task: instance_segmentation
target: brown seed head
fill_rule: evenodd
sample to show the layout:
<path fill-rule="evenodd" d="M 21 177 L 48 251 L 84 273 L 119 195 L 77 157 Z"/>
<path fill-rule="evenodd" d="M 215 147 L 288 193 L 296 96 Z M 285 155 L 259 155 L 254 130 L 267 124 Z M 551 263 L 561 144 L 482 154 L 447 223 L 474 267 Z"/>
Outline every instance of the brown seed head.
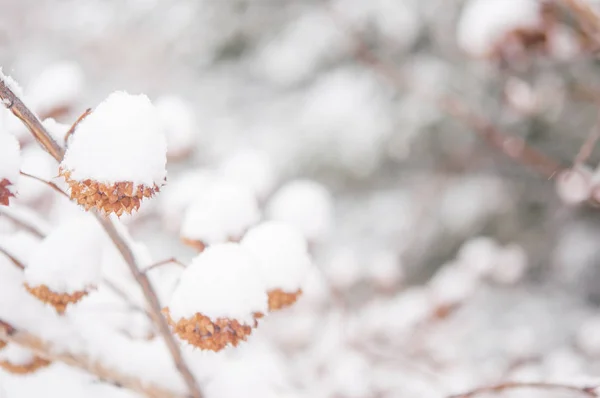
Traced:
<path fill-rule="evenodd" d="M 63 314 L 69 304 L 74 304 L 81 300 L 89 292 L 85 291 L 78 291 L 71 294 L 54 292 L 44 285 L 32 287 L 25 283 L 24 285 L 27 291 L 41 301 L 49 304 L 53 306 L 59 314 Z"/>
<path fill-rule="evenodd" d="M 0 361 L 0 367 L 6 371 L 15 374 L 20 374 L 20 375 L 32 373 L 39 369 L 47 366 L 51 364 L 51 362 L 42 358 L 35 356 L 32 361 L 24 365 L 17 365 L 5 360 Z"/>
<path fill-rule="evenodd" d="M 207 317 L 199 313 L 191 318 L 183 318 L 176 322 L 171 319 L 168 307 L 163 310 L 168 322 L 173 328 L 174 332 L 181 338 L 194 346 L 204 350 L 211 350 L 216 352 L 221 350 L 230 344 L 234 346 L 238 345 L 240 341 L 245 341 L 247 336 L 251 334 L 252 328 L 251 326 L 241 324 L 236 320 L 225 318 L 219 318 L 214 321 Z"/>
<path fill-rule="evenodd" d="M 13 184 L 7 179 L 4 179 L 0 180 L 0 205 L 4 205 L 7 206 L 9 205 L 9 198 L 15 196 L 9 191 L 8 187 Z"/>
<path fill-rule="evenodd" d="M 285 292 L 280 289 L 275 289 L 268 292 L 268 302 L 270 311 L 274 311 L 282 309 L 290 306 L 296 302 L 298 298 L 302 293 L 301 289 L 297 290 L 296 292 L 290 293 Z"/>
<path fill-rule="evenodd" d="M 119 182 L 111 184 L 105 184 L 89 179 L 82 181 L 72 180 L 70 171 L 61 169 L 60 173 L 65 179 L 71 190 L 70 197 L 87 210 L 91 208 L 96 208 L 106 214 L 114 213 L 120 217 L 124 212 L 130 214 L 134 211 L 139 210 L 142 199 L 151 197 L 161 189 L 156 185 L 150 188 L 143 185 L 134 186 L 133 182 Z"/>

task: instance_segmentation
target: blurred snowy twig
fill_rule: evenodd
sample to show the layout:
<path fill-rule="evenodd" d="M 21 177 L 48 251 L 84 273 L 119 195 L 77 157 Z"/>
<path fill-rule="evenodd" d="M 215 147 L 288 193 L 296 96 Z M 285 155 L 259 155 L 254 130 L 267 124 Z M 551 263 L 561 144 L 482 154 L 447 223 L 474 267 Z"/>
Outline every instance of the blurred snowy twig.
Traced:
<path fill-rule="evenodd" d="M 418 94 L 426 96 L 442 111 L 471 127 L 487 144 L 520 163 L 534 169 L 549 179 L 565 168 L 561 164 L 535 149 L 527 145 L 523 139 L 512 136 L 499 130 L 483 117 L 478 115 L 462 100 L 454 96 L 447 95 L 431 98 L 428 94 L 419 92 Z M 355 47 L 356 60 L 369 67 L 392 83 L 397 88 L 401 88 L 405 84 L 410 84 L 403 76 L 395 65 L 387 61 L 372 51 L 362 37 L 338 16 L 334 10 L 330 9 L 330 14 L 339 27 L 352 37 Z"/>

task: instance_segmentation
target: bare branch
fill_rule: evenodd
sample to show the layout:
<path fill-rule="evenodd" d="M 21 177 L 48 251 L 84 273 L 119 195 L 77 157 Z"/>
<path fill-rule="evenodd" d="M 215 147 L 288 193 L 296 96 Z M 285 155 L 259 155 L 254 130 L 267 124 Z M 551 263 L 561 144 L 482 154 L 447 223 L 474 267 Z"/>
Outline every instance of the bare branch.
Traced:
<path fill-rule="evenodd" d="M 46 226 L 44 221 L 40 219 L 35 221 L 33 219 L 33 214 L 25 214 L 22 212 L 18 211 L 16 206 L 13 205 L 9 206 L 0 206 L 0 215 L 6 217 L 18 226 L 23 229 L 29 232 L 33 235 L 39 238 L 44 238 L 46 235 L 49 227 Z M 43 221 L 45 225 L 39 225 Z M 38 218 L 37 214 L 35 217 Z"/>
<path fill-rule="evenodd" d="M 531 389 L 537 389 L 559 391 L 576 393 L 586 397 L 600 397 L 595 391 L 596 387 L 579 387 L 571 385 L 539 382 L 507 382 L 499 384 L 478 388 L 465 393 L 450 396 L 449 398 L 471 398 L 482 394 L 503 392 L 509 390 L 528 388 Z"/>
<path fill-rule="evenodd" d="M 556 173 L 565 168 L 561 164 L 533 148 L 529 147 L 523 139 L 498 130 L 486 119 L 478 115 L 460 98 L 448 95 L 439 97 L 432 97 L 425 93 L 418 93 L 422 96 L 429 99 L 442 111 L 467 125 L 475 131 L 487 144 L 520 163 L 536 170 L 547 178 L 552 178 Z M 356 60 L 375 71 L 379 75 L 383 77 L 395 86 L 398 90 L 402 90 L 404 85 L 411 86 L 394 64 L 384 59 L 371 50 L 360 35 L 351 28 L 334 10 L 330 8 L 330 14 L 338 26 L 353 39 Z"/>
<path fill-rule="evenodd" d="M 187 266 L 184 263 L 173 257 L 168 259 L 167 259 L 153 264 L 145 269 L 144 270 L 143 272 L 146 273 L 153 269 L 169 264 L 176 264 L 184 268 Z"/>
<path fill-rule="evenodd" d="M 11 260 L 15 266 L 16 266 L 22 270 L 26 269 L 25 268 L 24 264 L 17 259 L 7 251 L 7 250 L 0 246 L 0 253 L 1 253 Z"/>
<path fill-rule="evenodd" d="M 579 0 L 560 0 L 560 2 L 566 6 L 574 15 L 584 31 L 598 44 L 600 44 L 600 17 L 592 8 L 589 3 Z"/>
<path fill-rule="evenodd" d="M 128 295 L 121 289 L 113 283 L 107 279 L 103 279 L 103 284 L 111 290 L 124 301 L 131 306 L 131 308 L 138 311 L 144 313 L 152 321 L 152 315 L 145 309 L 134 303 Z"/>
<path fill-rule="evenodd" d="M 145 274 L 141 272 L 130 248 L 115 226 L 113 220 L 106 218 L 94 211 L 95 215 L 125 260 L 132 274 L 140 286 L 149 305 L 149 309 L 153 319 L 171 355 L 178 370 L 182 376 L 193 398 L 198 398 L 202 396 L 198 384 L 183 358 L 181 350 L 174 338 L 166 321 L 162 315 L 160 305 L 155 291 Z M 12 91 L 5 83 L 0 74 L 0 98 L 7 103 L 11 104 L 10 109 L 15 115 L 21 119 L 38 141 L 58 162 L 62 161 L 64 150 L 52 138 L 45 128 L 37 118 Z"/>
<path fill-rule="evenodd" d="M 84 119 L 91 113 L 92 109 L 88 108 L 72 125 L 65 135 L 64 139 L 65 143 L 66 143 L 68 139 L 74 132 L 79 123 Z"/>
<path fill-rule="evenodd" d="M 0 98 L 4 101 L 6 105 L 12 112 L 16 116 L 23 122 L 43 148 L 59 162 L 61 161 L 64 154 L 64 150 L 48 133 L 39 119 L 35 115 L 6 84 L 2 75 L 0 75 Z"/>
<path fill-rule="evenodd" d="M 47 185 L 51 188 L 53 189 L 60 194 L 66 197 L 70 200 L 70 196 L 53 182 L 45 180 L 39 177 L 21 171 L 20 174 L 26 177 L 31 178 Z"/>
<path fill-rule="evenodd" d="M 582 165 L 588 160 L 592 153 L 596 143 L 600 137 L 600 113 L 598 114 L 596 125 L 592 129 L 584 143 L 582 145 L 575 159 L 574 164 L 576 166 Z"/>
<path fill-rule="evenodd" d="M 0 319 L 0 340 L 15 343 L 30 350 L 37 355 L 47 360 L 64 363 L 70 366 L 82 369 L 96 376 L 101 380 L 124 387 L 153 398 L 184 398 L 180 394 L 152 384 L 131 376 L 120 373 L 98 361 L 79 354 L 71 353 L 59 353 L 53 349 L 52 345 L 38 337 L 23 330 L 20 330 L 5 322 Z"/>

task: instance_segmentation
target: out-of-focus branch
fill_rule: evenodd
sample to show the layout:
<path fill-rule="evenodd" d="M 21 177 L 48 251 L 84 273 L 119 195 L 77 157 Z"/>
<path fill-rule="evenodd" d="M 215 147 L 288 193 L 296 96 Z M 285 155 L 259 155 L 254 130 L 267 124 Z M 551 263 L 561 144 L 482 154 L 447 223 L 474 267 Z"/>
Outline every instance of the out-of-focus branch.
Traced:
<path fill-rule="evenodd" d="M 7 257 L 13 264 L 22 270 L 26 269 L 25 268 L 25 266 L 15 257 L 2 247 L 0 247 L 0 253 Z"/>
<path fill-rule="evenodd" d="M 44 238 L 46 235 L 46 229 L 39 225 L 37 225 L 31 219 L 15 209 L 14 206 L 0 206 L 0 216 L 8 218 L 10 220 L 19 227 L 27 231 L 33 235 L 39 238 Z"/>
<path fill-rule="evenodd" d="M 143 381 L 135 377 L 123 374 L 105 365 L 98 361 L 78 354 L 64 353 L 59 353 L 54 350 L 51 344 L 36 336 L 23 330 L 18 329 L 0 319 L 0 340 L 17 344 L 30 350 L 36 355 L 47 360 L 55 362 L 61 362 L 73 367 L 84 370 L 96 376 L 100 379 L 107 382 L 121 386 L 153 398 L 184 398 L 179 394 L 161 387 Z"/>
<path fill-rule="evenodd" d="M 600 17 L 587 2 L 580 0 L 559 0 L 559 2 L 565 5 L 574 15 L 584 31 L 598 44 L 600 44 Z"/>
<path fill-rule="evenodd" d="M 48 186 L 60 194 L 70 199 L 69 195 L 54 183 L 50 181 L 45 180 L 41 178 L 21 171 L 20 173 L 21 175 L 38 181 Z"/>
<path fill-rule="evenodd" d="M 187 386 L 192 397 L 198 398 L 202 396 L 197 382 L 184 360 L 181 350 L 174 338 L 165 319 L 162 315 L 160 305 L 156 294 L 146 275 L 140 271 L 132 251 L 125 239 L 119 232 L 115 226 L 113 220 L 102 216 L 97 211 L 94 214 L 103 227 L 110 238 L 125 260 L 132 274 L 140 286 L 149 305 L 150 314 L 168 348 L 176 366 Z M 38 141 L 57 161 L 61 162 L 64 155 L 64 149 L 57 144 L 39 120 L 8 86 L 4 80 L 3 75 L 0 75 L 0 97 L 8 108 L 25 124 Z"/>
<path fill-rule="evenodd" d="M 425 93 L 418 93 L 428 99 L 442 111 L 470 127 L 489 145 L 518 162 L 534 169 L 546 177 L 551 178 L 564 167 L 558 162 L 537 150 L 527 145 L 523 139 L 498 130 L 492 123 L 472 110 L 464 101 L 457 97 L 448 95 L 433 97 Z M 330 8 L 330 14 L 339 28 L 352 37 L 355 48 L 355 59 L 370 68 L 386 79 L 399 90 L 403 90 L 403 86 L 410 86 L 410 82 L 405 79 L 396 66 L 381 57 L 371 50 L 362 37 L 349 26 L 334 10 Z"/>
<path fill-rule="evenodd" d="M 151 270 L 165 265 L 171 264 L 175 264 L 181 267 L 185 268 L 186 266 L 185 264 L 174 257 L 172 257 L 153 264 L 146 268 L 143 272 L 146 273 Z"/>
<path fill-rule="evenodd" d="M 84 119 L 91 113 L 92 109 L 88 108 L 72 125 L 69 129 L 65 135 L 64 139 L 65 143 L 69 140 L 68 139 L 74 132 L 79 123 Z"/>
<path fill-rule="evenodd" d="M 59 162 L 61 161 L 64 154 L 64 150 L 47 132 L 40 120 L 37 117 L 22 101 L 11 89 L 6 83 L 3 75 L 0 74 L 0 97 L 4 102 L 5 106 L 16 116 L 23 122 L 43 148 L 55 158 Z"/>
<path fill-rule="evenodd" d="M 449 398 L 470 398 L 491 393 L 498 393 L 510 390 L 519 389 L 533 389 L 550 390 L 560 392 L 569 392 L 579 394 L 584 397 L 599 397 L 595 387 L 580 387 L 571 385 L 539 382 L 507 382 L 499 384 L 478 388 L 465 393 L 450 396 Z"/>

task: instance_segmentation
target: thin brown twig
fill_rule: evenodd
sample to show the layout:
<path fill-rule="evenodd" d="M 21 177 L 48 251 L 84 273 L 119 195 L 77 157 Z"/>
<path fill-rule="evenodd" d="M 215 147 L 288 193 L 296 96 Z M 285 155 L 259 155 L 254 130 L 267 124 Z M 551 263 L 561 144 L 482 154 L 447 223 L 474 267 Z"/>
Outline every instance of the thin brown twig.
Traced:
<path fill-rule="evenodd" d="M 51 136 L 37 117 L 21 100 L 6 83 L 4 79 L 4 75 L 0 74 L 0 97 L 4 102 L 7 108 L 17 117 L 23 122 L 44 149 L 59 162 L 60 162 L 64 154 L 64 150 Z"/>
<path fill-rule="evenodd" d="M 124 387 L 152 398 L 184 398 L 181 394 L 169 390 L 162 387 L 116 371 L 96 359 L 88 357 L 79 353 L 73 353 L 57 351 L 50 343 L 26 331 L 14 327 L 10 324 L 0 319 L 0 340 L 17 344 L 30 350 L 36 355 L 53 362 L 61 362 L 73 367 L 81 369 L 95 375 L 100 379 L 109 383 Z"/>
<path fill-rule="evenodd" d="M 140 271 L 132 251 L 125 239 L 116 228 L 113 220 L 106 218 L 94 210 L 94 214 L 99 221 L 114 244 L 122 255 L 135 279 L 140 286 L 149 305 L 149 311 L 172 357 L 176 367 L 184 380 L 193 398 L 198 398 L 202 397 L 197 381 L 185 362 L 180 348 L 174 338 L 166 321 L 162 315 L 160 305 L 155 291 L 145 274 Z M 21 119 L 38 141 L 57 161 L 61 162 L 64 155 L 64 149 L 55 142 L 39 120 L 8 86 L 4 81 L 3 75 L 0 75 L 0 97 L 11 111 L 20 119 Z"/>
<path fill-rule="evenodd" d="M 470 391 L 465 393 L 450 396 L 447 398 L 471 398 L 482 394 L 503 392 L 509 390 L 528 388 L 531 389 L 538 389 L 559 391 L 576 393 L 588 397 L 599 397 L 598 393 L 596 393 L 596 387 L 581 387 L 563 384 L 538 382 L 506 382 L 504 383 L 482 387 Z"/>
<path fill-rule="evenodd" d="M 522 139 L 499 130 L 485 118 L 477 114 L 463 101 L 457 97 L 448 95 L 437 97 L 432 97 L 426 93 L 418 92 L 422 96 L 429 99 L 442 111 L 472 128 L 487 144 L 520 163 L 534 169 L 546 177 L 551 178 L 564 168 L 563 165 L 539 151 L 531 147 Z M 395 65 L 375 53 L 358 33 L 331 8 L 330 15 L 341 30 L 352 37 L 355 48 L 355 59 L 376 72 L 394 85 L 395 89 L 402 90 L 404 85 L 411 85 Z"/>
<path fill-rule="evenodd" d="M 174 257 L 172 257 L 153 264 L 146 268 L 145 268 L 143 272 L 146 273 L 153 269 L 169 264 L 175 264 L 185 268 L 186 266 L 184 263 Z"/>
<path fill-rule="evenodd" d="M 133 309 L 143 313 L 151 320 L 153 319 L 151 314 L 145 309 L 133 302 L 129 296 L 121 289 L 108 279 L 103 279 L 103 284 L 111 290 L 124 301 Z"/>
<path fill-rule="evenodd" d="M 70 196 L 57 185 L 54 183 L 50 181 L 48 181 L 44 179 L 21 171 L 20 174 L 26 177 L 31 178 L 47 185 L 55 191 L 69 199 L 70 199 Z"/>
<path fill-rule="evenodd" d="M 79 116 L 79 117 L 71 126 L 65 135 L 64 138 L 65 143 L 67 142 L 69 137 L 73 134 L 76 128 L 79 124 L 84 119 L 92 112 L 92 108 L 89 108 L 85 110 L 83 114 Z"/>
<path fill-rule="evenodd" d="M 592 129 L 589 134 L 587 138 L 580 148 L 580 149 L 574 161 L 574 165 L 578 166 L 584 164 L 588 160 L 592 153 L 596 143 L 600 137 L 600 113 L 598 114 L 596 125 Z"/>
<path fill-rule="evenodd" d="M 31 223 L 23 219 L 16 216 L 16 214 L 0 210 L 0 215 L 4 216 L 10 220 L 19 227 L 27 231 L 33 235 L 39 238 L 43 238 L 45 235 L 45 233 Z"/>
<path fill-rule="evenodd" d="M 1 253 L 5 256 L 16 266 L 22 270 L 26 269 L 25 268 L 24 264 L 2 247 L 0 247 L 0 253 Z"/>
<path fill-rule="evenodd" d="M 597 42 L 595 43 L 600 45 L 600 17 L 589 4 L 579 0 L 559 0 L 563 4 L 573 13 L 584 32 Z"/>

